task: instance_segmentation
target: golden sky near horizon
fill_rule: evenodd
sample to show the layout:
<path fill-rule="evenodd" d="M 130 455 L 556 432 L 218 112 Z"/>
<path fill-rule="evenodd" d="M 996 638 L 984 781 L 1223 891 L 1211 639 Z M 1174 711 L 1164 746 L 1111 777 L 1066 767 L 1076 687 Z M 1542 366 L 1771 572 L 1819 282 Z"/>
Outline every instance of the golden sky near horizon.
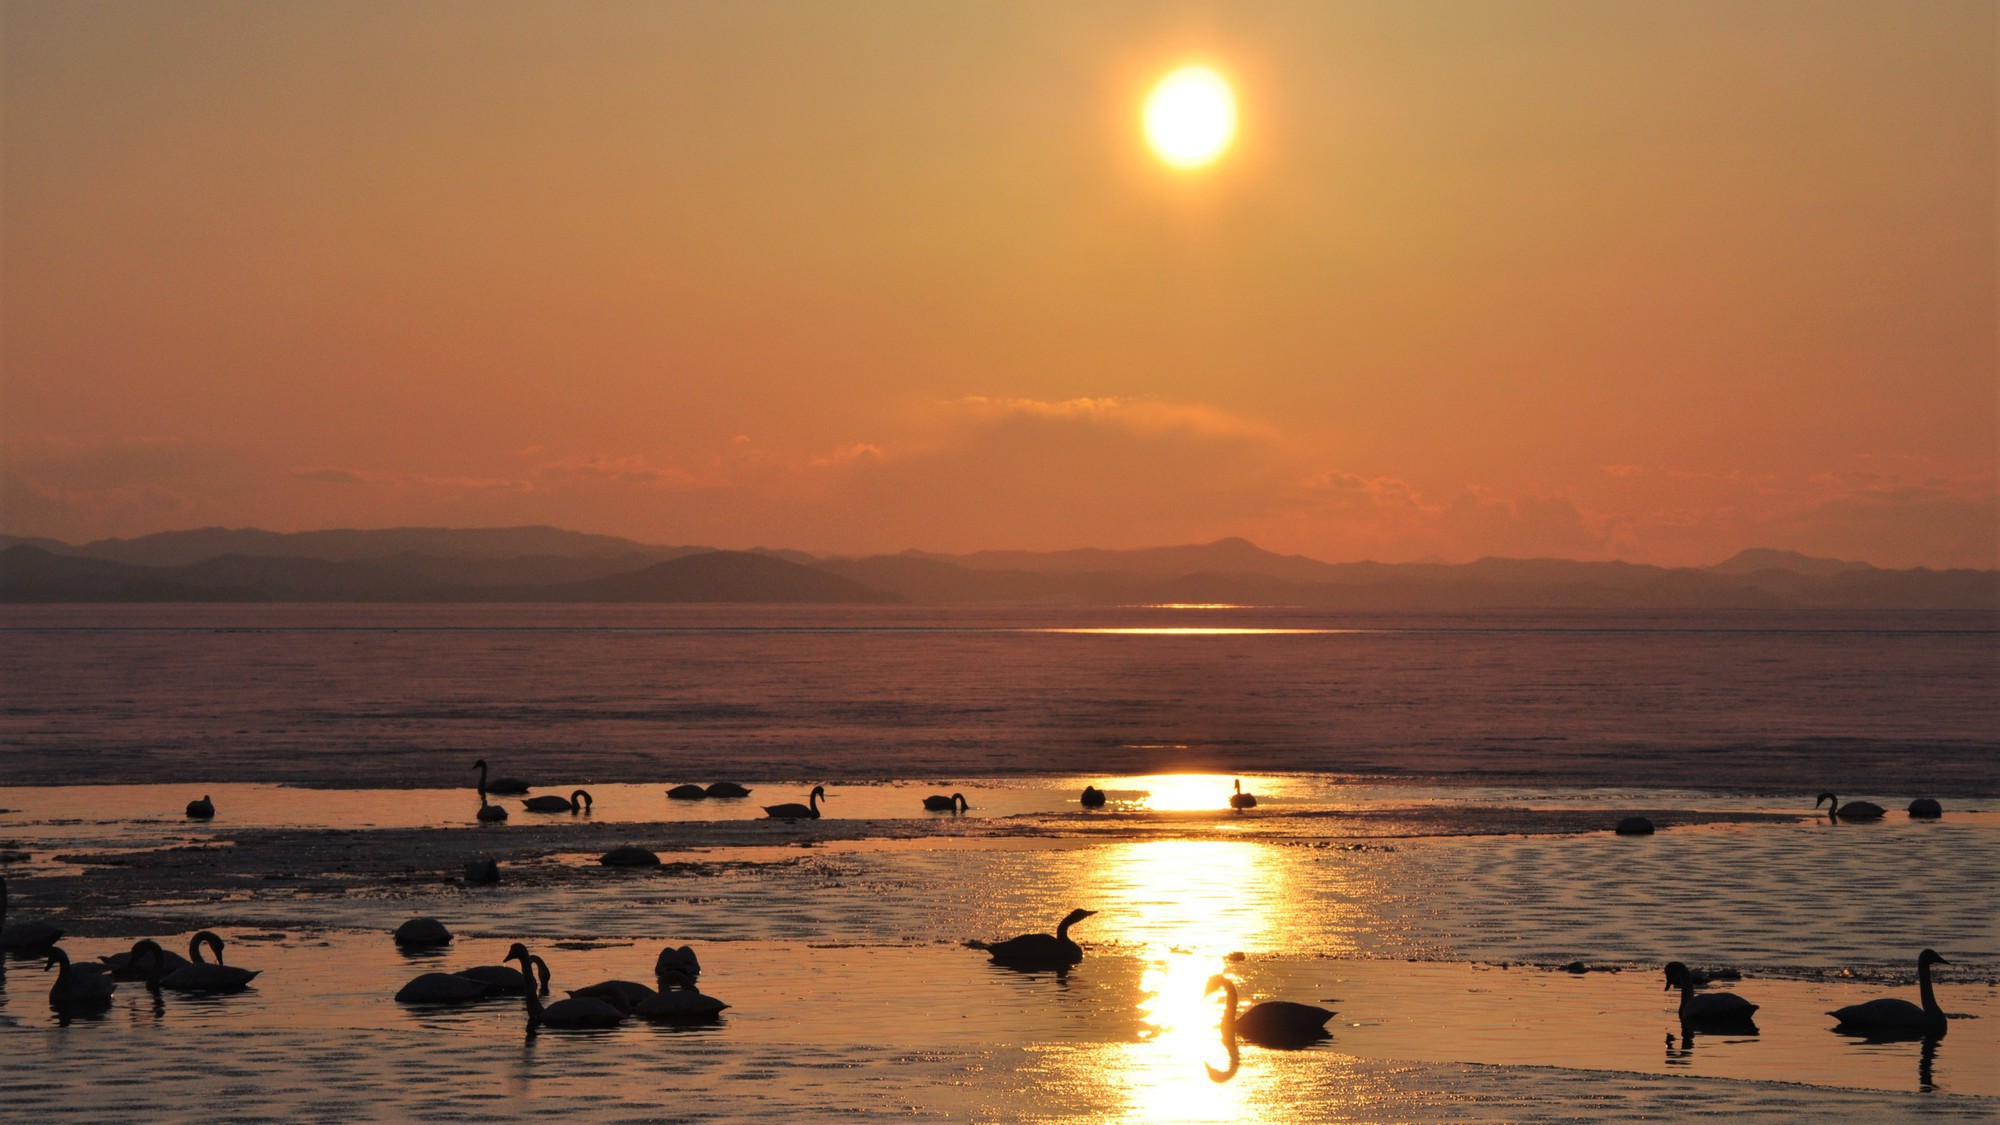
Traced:
<path fill-rule="evenodd" d="M 654 541 L 850 552 L 1151 545 L 1235 536 L 1329 560 L 1550 555 L 1686 564 L 1766 545 L 1896 565 L 1997 565 L 2000 383 L 1996 383 L 1996 8 L 1988 3 L 848 3 L 53 3 L 5 2 L 0 532 L 81 539 L 210 524 L 274 527 L 551 524 Z M 1237 101 L 1235 140 L 1211 165 L 1178 170 L 1147 147 L 1141 108 L 1155 82 L 1188 64 L 1224 75 Z"/>

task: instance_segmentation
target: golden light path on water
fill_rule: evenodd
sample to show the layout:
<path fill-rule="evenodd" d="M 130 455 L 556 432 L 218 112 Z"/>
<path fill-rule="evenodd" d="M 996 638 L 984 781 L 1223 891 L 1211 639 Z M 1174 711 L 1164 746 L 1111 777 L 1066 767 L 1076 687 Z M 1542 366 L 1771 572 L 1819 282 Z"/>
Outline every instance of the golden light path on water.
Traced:
<path fill-rule="evenodd" d="M 1025 630 L 1029 632 L 1052 634 L 1126 636 L 1248 636 L 1271 635 L 1311 635 L 1353 633 L 1360 630 L 1312 628 L 1201 627 L 1075 627 Z"/>
<path fill-rule="evenodd" d="M 1310 933 L 1340 933 L 1347 928 L 1304 916 L 1296 863 L 1267 845 L 1251 841 L 1164 840 L 1125 843 L 1091 850 L 1093 864 L 1085 879 L 1101 912 L 1090 921 L 1093 939 L 1134 950 L 1142 965 L 1137 1001 L 1140 1029 L 1136 1041 L 1100 1045 L 1065 1061 L 1067 1082 L 1098 1092 L 1103 1119 L 1137 1122 L 1202 1122 L 1258 1119 L 1256 1083 L 1216 1082 L 1207 1068 L 1228 1069 L 1228 1059 L 1220 1037 L 1221 997 L 1203 995 L 1209 977 L 1231 968 L 1230 954 L 1256 955 L 1282 950 L 1287 939 Z M 1189 774 L 1185 781 L 1201 790 L 1212 808 L 1215 778 Z M 1113 1091 L 1123 1091 L 1123 1104 L 1109 1100 Z M 1151 779 L 1158 795 L 1164 777 Z"/>

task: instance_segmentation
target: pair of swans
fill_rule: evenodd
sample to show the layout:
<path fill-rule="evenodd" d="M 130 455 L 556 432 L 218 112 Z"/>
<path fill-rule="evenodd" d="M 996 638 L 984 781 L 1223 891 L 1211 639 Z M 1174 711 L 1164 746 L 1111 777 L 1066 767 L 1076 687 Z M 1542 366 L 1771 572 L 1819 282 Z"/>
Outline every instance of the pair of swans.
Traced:
<path fill-rule="evenodd" d="M 1932 964 L 1950 964 L 1933 949 L 1924 949 L 1917 958 L 1921 1005 L 1899 998 L 1882 998 L 1829 1011 L 1837 1022 L 1834 1031 L 1880 1041 L 1942 1038 L 1948 1030 L 1948 1017 L 1936 1001 L 1931 974 Z M 1665 966 L 1666 986 L 1682 990 L 1678 1013 L 1684 1028 L 1696 1030 L 1757 1032 L 1752 1016 L 1760 1006 L 1732 993 L 1695 995 L 1695 977 L 1685 964 L 1675 961 Z"/>
<path fill-rule="evenodd" d="M 518 995 L 533 990 L 539 977 L 539 994 L 547 995 L 550 974 L 546 962 L 531 954 L 529 962 L 533 976 L 507 965 L 479 966 L 454 972 L 428 972 L 413 978 L 396 993 L 394 999 L 405 1004 L 430 1005 L 471 1003 L 496 995 Z"/>
<path fill-rule="evenodd" d="M 1069 937 L 1069 930 L 1075 924 L 1094 915 L 1095 911 L 1079 908 L 1069 913 L 1059 924 L 1054 934 L 1026 934 L 994 943 L 971 939 L 964 943 L 967 947 L 988 952 L 994 964 L 1017 969 L 1052 969 L 1065 970 L 1081 962 L 1083 955 L 1081 947 Z"/>
<path fill-rule="evenodd" d="M 666 792 L 669 799 L 684 800 L 700 800 L 709 798 L 734 799 L 750 796 L 751 790 L 739 784 L 731 782 L 719 782 L 704 786 L 693 784 L 684 784 L 676 786 Z"/>
<path fill-rule="evenodd" d="M 689 1021 L 713 1019 L 730 1005 L 698 992 L 693 977 L 680 967 L 691 963 L 696 974 L 700 970 L 691 948 L 664 950 L 656 966 L 670 965 L 660 978 L 658 991 L 630 981 L 612 980 L 569 992 L 569 997 L 544 1006 L 533 987 L 523 991 L 530 1036 L 543 1027 L 565 1030 L 615 1028 L 629 1016 L 658 1021 Z M 524 978 L 533 964 L 542 962 L 521 943 L 511 944 L 505 960 L 520 962 Z"/>
<path fill-rule="evenodd" d="M 182 959 L 166 952 L 155 940 L 145 939 L 136 942 L 124 957 L 122 971 L 145 981 L 148 989 L 156 993 L 165 990 L 187 993 L 227 993 L 244 991 L 261 972 L 224 964 L 223 941 L 215 932 L 203 930 L 190 937 L 188 959 Z M 213 952 L 215 959 L 212 963 L 204 959 L 202 951 L 205 946 Z M 122 970 L 107 959 L 105 968 L 114 975 Z"/>

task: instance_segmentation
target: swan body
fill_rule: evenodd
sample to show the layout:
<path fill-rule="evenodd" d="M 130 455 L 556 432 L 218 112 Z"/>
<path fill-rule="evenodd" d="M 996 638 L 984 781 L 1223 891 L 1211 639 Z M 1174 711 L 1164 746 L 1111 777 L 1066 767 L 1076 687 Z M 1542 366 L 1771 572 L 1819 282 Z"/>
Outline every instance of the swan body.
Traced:
<path fill-rule="evenodd" d="M 684 945 L 680 947 L 665 947 L 656 959 L 655 973 L 656 977 L 665 978 L 672 973 L 679 973 L 692 981 L 699 978 L 701 968 L 697 955 L 691 946 Z"/>
<path fill-rule="evenodd" d="M 1657 829 L 1650 819 L 1639 816 L 1632 816 L 1621 819 L 1613 830 L 1616 835 L 1653 835 Z"/>
<path fill-rule="evenodd" d="M 1932 798 L 1917 798 L 1910 803 L 1907 810 L 1910 817 L 1925 819 L 1936 819 L 1942 817 L 1942 809 L 1940 803 Z"/>
<path fill-rule="evenodd" d="M 93 1010 L 107 1008 L 117 987 L 110 976 L 101 970 L 101 966 L 72 966 L 66 952 L 58 946 L 47 949 L 48 958 L 43 970 L 58 968 L 58 975 L 50 990 L 49 999 L 51 1007 L 64 1011 Z"/>
<path fill-rule="evenodd" d="M 749 797 L 751 790 L 737 783 L 731 782 L 718 782 L 709 785 L 705 792 L 708 797 L 729 799 Z"/>
<path fill-rule="evenodd" d="M 214 804 L 208 795 L 204 795 L 202 798 L 188 802 L 185 809 L 185 815 L 192 819 L 212 819 L 215 814 Z"/>
<path fill-rule="evenodd" d="M 923 800 L 923 807 L 928 811 L 962 812 L 970 808 L 962 793 L 954 793 L 949 796 L 936 795 L 926 796 Z"/>
<path fill-rule="evenodd" d="M 560 796 L 546 795 L 524 799 L 522 803 L 525 811 L 555 813 L 588 813 L 594 804 L 593 799 L 587 791 L 577 789 L 567 799 Z"/>
<path fill-rule="evenodd" d="M 730 1006 L 716 998 L 702 994 L 691 979 L 681 973 L 669 973 L 661 978 L 661 990 L 634 1006 L 633 1015 L 654 1021 L 691 1022 L 714 1019 Z"/>
<path fill-rule="evenodd" d="M 1240 778 L 1234 782 L 1235 791 L 1228 801 L 1232 809 L 1241 810 L 1256 807 L 1258 803 L 1256 796 L 1242 792 Z"/>
<path fill-rule="evenodd" d="M 629 1014 L 642 1002 L 656 995 L 655 990 L 642 984 L 624 980 L 607 980 L 581 989 L 571 990 L 566 994 L 573 998 L 594 998 L 610 1004 L 622 1013 Z"/>
<path fill-rule="evenodd" d="M 765 807 L 768 819 L 819 819 L 821 815 L 817 802 L 826 796 L 824 788 L 816 785 L 810 793 L 808 804 L 788 803 Z"/>
<path fill-rule="evenodd" d="M 1734 993 L 1695 994 L 1695 976 L 1683 962 L 1675 961 L 1665 965 L 1666 989 L 1680 988 L 1681 994 L 1678 1007 L 1679 1018 L 1684 1027 L 1756 1031 L 1752 1017 L 1759 1006 Z"/>
<path fill-rule="evenodd" d="M 534 989 L 525 989 L 523 993 L 528 1019 L 527 1030 L 531 1036 L 544 1026 L 562 1030 L 616 1027 L 625 1018 L 623 1012 L 605 1001 L 593 998 L 568 998 L 544 1007 Z M 505 959 L 520 962 L 523 977 L 532 971 L 533 955 L 518 941 L 511 946 Z"/>
<path fill-rule="evenodd" d="M 479 791 L 483 794 L 488 793 L 501 796 L 514 796 L 526 793 L 531 787 L 528 783 L 518 778 L 506 777 L 489 780 L 487 764 L 484 759 L 479 759 L 473 766 L 480 771 Z"/>
<path fill-rule="evenodd" d="M 1211 978 L 1204 992 L 1204 997 L 1220 990 L 1225 994 L 1226 1003 L 1222 1019 L 1222 1037 L 1234 1053 L 1237 1038 L 1264 1047 L 1283 1048 L 1304 1046 L 1331 1037 L 1325 1026 L 1335 1013 L 1322 1007 L 1287 1001 L 1265 1001 L 1238 1014 L 1238 995 L 1235 985 L 1224 976 L 1218 975 Z"/>
<path fill-rule="evenodd" d="M 408 1004 L 453 1004 L 473 1002 L 485 998 L 493 989 L 482 980 L 453 973 L 429 972 L 415 977 L 403 986 L 393 997 L 397 1002 Z"/>
<path fill-rule="evenodd" d="M 676 786 L 668 790 L 666 795 L 669 799 L 680 800 L 703 800 L 709 796 L 708 790 L 699 785 L 689 783 Z"/>
<path fill-rule="evenodd" d="M 446 945 L 452 942 L 454 936 L 438 919 L 427 917 L 409 919 L 397 928 L 393 935 L 395 943 L 401 947 L 422 948 Z"/>
<path fill-rule="evenodd" d="M 161 987 L 180 992 L 232 992 L 244 990 L 261 971 L 228 966 L 223 963 L 223 940 L 212 931 L 200 931 L 191 938 L 189 944 L 189 964 L 164 974 L 159 982 Z M 216 959 L 214 963 L 205 962 L 201 950 L 205 946 L 212 950 Z"/>
<path fill-rule="evenodd" d="M 635 846 L 621 846 L 610 851 L 600 857 L 600 865 L 610 867 L 660 867 L 659 857 L 649 850 Z"/>
<path fill-rule="evenodd" d="M 1093 915 L 1095 911 L 1077 908 L 1066 916 L 1058 926 L 1055 934 L 1026 934 L 994 943 L 967 941 L 968 947 L 987 951 L 995 963 L 1013 967 L 1042 968 L 1064 968 L 1080 963 L 1084 951 L 1067 935 L 1071 926 Z"/>
<path fill-rule="evenodd" d="M 28 952 L 45 950 L 55 945 L 63 936 L 64 930 L 44 923 L 31 921 L 6 925 L 8 895 L 5 877 L 0 875 L 0 950 Z"/>
<path fill-rule="evenodd" d="M 1935 999 L 1930 968 L 1932 964 L 1950 964 L 1933 950 L 1925 949 L 1919 955 L 1918 966 L 1921 1006 L 1899 998 L 1883 998 L 1841 1008 L 1828 1013 L 1838 1021 L 1834 1031 L 1880 1039 L 1941 1039 L 1948 1032 L 1948 1018 Z"/>
<path fill-rule="evenodd" d="M 531 978 L 524 977 L 521 971 L 506 965 L 486 965 L 457 971 L 454 975 L 467 978 L 484 984 L 492 995 L 520 995 L 528 986 Z M 539 977 L 539 987 L 541 995 L 546 995 L 548 991 L 549 972 L 546 963 L 537 956 L 531 956 L 531 960 Z"/>
<path fill-rule="evenodd" d="M 1080 805 L 1085 808 L 1100 808 L 1106 804 L 1106 796 L 1103 791 L 1087 784 L 1080 797 Z"/>
<path fill-rule="evenodd" d="M 506 809 L 502 806 L 486 803 L 485 798 L 486 794 L 481 792 L 481 804 L 476 816 L 477 820 L 483 823 L 494 823 L 507 821 L 509 815 Z"/>
<path fill-rule="evenodd" d="M 1882 819 L 1886 812 L 1881 806 L 1865 801 L 1854 801 L 1842 806 L 1832 792 L 1822 792 L 1814 804 L 1816 809 L 1823 803 L 1827 804 L 1829 819 L 1854 821 Z"/>

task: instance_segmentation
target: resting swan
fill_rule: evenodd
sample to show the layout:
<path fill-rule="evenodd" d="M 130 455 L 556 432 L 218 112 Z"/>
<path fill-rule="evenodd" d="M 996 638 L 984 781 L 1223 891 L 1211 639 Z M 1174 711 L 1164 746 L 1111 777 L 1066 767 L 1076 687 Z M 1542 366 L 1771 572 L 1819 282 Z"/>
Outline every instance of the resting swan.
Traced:
<path fill-rule="evenodd" d="M 470 1003 L 484 998 L 494 989 L 484 981 L 458 974 L 438 972 L 427 972 L 407 982 L 394 996 L 396 1002 L 408 1004 L 449 1004 Z"/>
<path fill-rule="evenodd" d="M 811 791 L 808 804 L 788 803 L 764 807 L 769 819 L 819 819 L 821 815 L 817 802 L 826 796 L 824 788 L 816 785 Z"/>
<path fill-rule="evenodd" d="M 635 1006 L 632 1013 L 648 1020 L 690 1022 L 714 1019 L 730 1006 L 716 998 L 701 993 L 692 979 L 680 972 L 670 972 L 660 977 L 661 989 Z"/>
<path fill-rule="evenodd" d="M 1237 1038 L 1268 1048 L 1289 1048 L 1300 1047 L 1331 1037 L 1325 1026 L 1335 1013 L 1322 1007 L 1287 1001 L 1267 1001 L 1256 1004 L 1239 1015 L 1237 1011 L 1238 993 L 1234 984 L 1225 976 L 1215 975 L 1209 981 L 1203 996 L 1222 990 L 1226 1000 L 1221 1027 L 1222 1037 L 1234 1058 Z"/>
<path fill-rule="evenodd" d="M 1078 908 L 1066 916 L 1058 926 L 1055 934 L 1027 934 L 994 943 L 972 940 L 965 943 L 968 947 L 988 951 L 994 963 L 1015 967 L 1040 968 L 1064 968 L 1080 963 L 1084 951 L 1067 935 L 1071 926 L 1093 915 L 1095 911 Z"/>
<path fill-rule="evenodd" d="M 1931 964 L 1950 964 L 1932 949 L 1924 949 L 1918 959 L 1921 1007 L 1899 998 L 1883 998 L 1841 1008 L 1828 1013 L 1837 1020 L 1836 1032 L 1859 1035 L 1876 1040 L 1938 1039 L 1948 1032 L 1948 1018 L 1935 999 L 1931 975 Z"/>
<path fill-rule="evenodd" d="M 1675 960 L 1665 966 L 1666 989 L 1680 988 L 1681 994 L 1677 1013 L 1683 1026 L 1695 1029 L 1756 1031 L 1752 1016 L 1759 1006 L 1733 993 L 1694 994 L 1695 977 L 1684 963 Z"/>

